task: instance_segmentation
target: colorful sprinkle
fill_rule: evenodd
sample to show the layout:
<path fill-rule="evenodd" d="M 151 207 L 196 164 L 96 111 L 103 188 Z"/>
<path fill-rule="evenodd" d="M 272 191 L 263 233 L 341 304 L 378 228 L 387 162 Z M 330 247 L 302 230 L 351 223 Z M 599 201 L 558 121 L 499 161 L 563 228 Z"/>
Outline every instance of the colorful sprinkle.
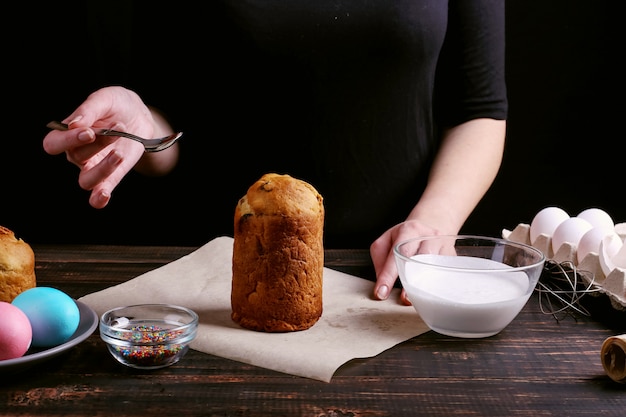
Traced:
<path fill-rule="evenodd" d="M 168 340 L 175 340 L 184 333 L 179 330 L 169 330 L 156 326 L 139 325 L 128 328 L 133 332 L 124 333 L 124 339 L 133 343 L 139 344 L 136 346 L 113 346 L 115 353 L 119 354 L 124 361 L 129 364 L 143 367 L 160 366 L 175 358 L 185 349 L 185 345 L 179 344 L 168 344 Z"/>

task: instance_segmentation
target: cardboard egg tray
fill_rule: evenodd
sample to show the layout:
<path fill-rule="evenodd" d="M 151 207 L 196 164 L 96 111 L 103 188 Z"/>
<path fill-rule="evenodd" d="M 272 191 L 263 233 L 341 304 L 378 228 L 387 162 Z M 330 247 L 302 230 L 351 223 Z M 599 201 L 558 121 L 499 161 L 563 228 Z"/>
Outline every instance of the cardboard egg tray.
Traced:
<path fill-rule="evenodd" d="M 543 252 L 547 259 L 559 263 L 570 261 L 578 270 L 588 272 L 588 274 L 580 274 L 584 280 L 587 280 L 586 284 L 596 288 L 601 292 L 606 294 L 609 298 L 613 307 L 619 310 L 626 310 L 626 269 L 618 267 L 614 269 L 607 275 L 604 274 L 600 264 L 599 255 L 594 252 L 589 253 L 581 262 L 577 263 L 576 247 L 568 242 L 564 242 L 555 254 L 552 248 L 551 237 L 544 234 L 540 235 L 534 242 L 530 243 L 530 225 L 521 223 L 512 231 L 503 228 L 502 234 L 503 238 L 512 241 L 525 244 L 530 245 Z M 615 226 L 615 231 L 623 240 L 626 236 L 626 223 L 620 223 Z"/>

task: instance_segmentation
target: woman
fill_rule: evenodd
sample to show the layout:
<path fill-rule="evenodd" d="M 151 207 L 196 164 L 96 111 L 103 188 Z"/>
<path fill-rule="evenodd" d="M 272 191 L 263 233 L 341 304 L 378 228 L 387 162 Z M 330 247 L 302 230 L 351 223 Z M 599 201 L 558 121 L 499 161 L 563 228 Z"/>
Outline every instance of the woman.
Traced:
<path fill-rule="evenodd" d="M 127 30 L 132 60 L 124 86 L 108 86 L 94 92 L 62 121 L 69 123 L 70 131 L 52 131 L 44 138 L 43 147 L 50 154 L 66 153 L 68 160 L 80 167 L 79 186 L 91 191 L 89 202 L 95 208 L 105 208 L 119 182 L 133 169 L 148 175 L 165 175 L 173 170 L 190 182 L 198 203 L 209 217 L 199 229 L 207 239 L 232 232 L 233 205 L 249 186 L 265 172 L 287 173 L 312 183 L 324 197 L 326 212 L 325 247 L 369 247 L 377 276 L 373 296 L 385 300 L 397 277 L 392 250 L 394 244 L 417 235 L 457 233 L 494 180 L 502 160 L 506 126 L 507 102 L 504 75 L 504 3 L 500 0 L 436 0 L 287 2 L 282 0 L 213 1 L 203 13 L 184 5 L 174 10 L 135 6 Z M 161 137 L 179 129 L 185 132 L 179 144 L 159 153 L 144 153 L 141 145 L 133 141 L 96 136 L 91 126 L 112 127 L 146 137 Z M 101 33 L 101 46 L 107 46 L 109 33 Z"/>

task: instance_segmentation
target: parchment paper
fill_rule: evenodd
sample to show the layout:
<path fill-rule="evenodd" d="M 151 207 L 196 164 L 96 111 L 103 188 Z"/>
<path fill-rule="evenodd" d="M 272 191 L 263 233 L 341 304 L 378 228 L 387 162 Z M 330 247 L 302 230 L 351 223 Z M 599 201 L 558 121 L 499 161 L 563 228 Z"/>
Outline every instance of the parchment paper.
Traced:
<path fill-rule="evenodd" d="M 394 289 L 388 301 L 375 301 L 371 297 L 373 282 L 324 267 L 323 286 L 323 315 L 313 327 L 303 331 L 287 333 L 264 333 L 243 329 L 231 320 L 230 296 L 231 292 L 233 238 L 220 236 L 195 251 L 164 266 L 141 275 L 125 283 L 84 296 L 80 300 L 94 309 L 99 316 L 109 309 L 120 306 L 149 303 L 166 303 L 184 306 L 193 309 L 199 316 L 198 335 L 189 347 L 202 352 L 285 373 L 328 382 L 341 365 L 354 358 L 372 357 L 399 343 L 429 330 L 413 307 L 400 305 L 397 300 L 399 289 Z"/>

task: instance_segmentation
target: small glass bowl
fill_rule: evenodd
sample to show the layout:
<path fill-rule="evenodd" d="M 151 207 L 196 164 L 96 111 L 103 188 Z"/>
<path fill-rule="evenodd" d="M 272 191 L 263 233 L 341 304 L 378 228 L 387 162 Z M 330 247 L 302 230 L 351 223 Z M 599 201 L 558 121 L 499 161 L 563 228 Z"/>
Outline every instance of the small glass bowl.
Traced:
<path fill-rule="evenodd" d="M 125 365 L 133 368 L 146 370 L 163 368 L 178 362 L 187 352 L 191 341 L 196 337 L 198 324 L 198 316 L 193 310 L 179 306 L 164 304 L 142 304 L 115 308 L 104 313 L 101 317 L 99 325 L 100 336 L 107 345 L 109 351 L 116 360 Z"/>

